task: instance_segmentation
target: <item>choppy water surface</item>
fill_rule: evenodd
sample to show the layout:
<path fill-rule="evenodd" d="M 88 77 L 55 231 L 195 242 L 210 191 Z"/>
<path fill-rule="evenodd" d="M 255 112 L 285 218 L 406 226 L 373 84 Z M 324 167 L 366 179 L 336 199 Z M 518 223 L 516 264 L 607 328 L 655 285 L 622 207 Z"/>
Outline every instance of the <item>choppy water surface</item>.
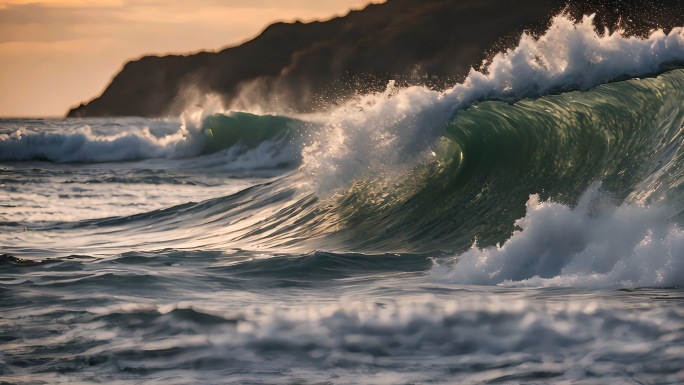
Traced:
<path fill-rule="evenodd" d="M 222 111 L 189 111 L 179 119 L 0 119 L 0 380 L 9 383 L 329 383 L 333 384 L 486 383 L 678 384 L 684 382 L 684 187 L 684 70 L 674 69 L 684 58 L 681 28 L 643 40 L 594 34 L 590 18 L 577 25 L 560 16 L 540 40 L 524 37 L 518 48 L 494 58 L 488 75 L 475 73 L 444 94 L 416 87 L 366 96 L 324 114 L 301 116 L 263 116 Z M 563 50 L 567 42 L 584 50 Z"/>
<path fill-rule="evenodd" d="M 537 289 L 464 286 L 429 282 L 431 262 L 423 255 L 367 255 L 318 252 L 306 255 L 272 255 L 233 250 L 221 252 L 183 252 L 129 253 L 99 260 L 77 257 L 34 264 L 3 261 L 3 317 L 1 325 L 3 378 L 10 382 L 100 382 L 217 383 L 507 383 L 577 382 L 582 383 L 680 383 L 684 352 L 684 292 L 680 290 L 589 290 L 562 288 Z"/>

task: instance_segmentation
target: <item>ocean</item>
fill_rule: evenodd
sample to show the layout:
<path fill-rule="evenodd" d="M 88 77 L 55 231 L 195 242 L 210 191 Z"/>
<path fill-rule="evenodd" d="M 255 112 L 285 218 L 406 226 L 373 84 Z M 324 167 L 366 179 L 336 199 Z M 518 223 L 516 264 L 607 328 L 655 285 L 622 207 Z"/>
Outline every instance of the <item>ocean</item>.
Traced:
<path fill-rule="evenodd" d="M 442 93 L 421 87 L 397 88 L 391 82 L 385 92 L 365 94 L 319 113 L 296 114 L 231 111 L 218 103 L 189 110 L 177 118 L 151 120 L 131 117 L 87 119 L 29 118 L 0 119 L 0 383 L 319 384 L 547 384 L 676 384 L 684 382 L 684 74 L 684 31 L 655 32 L 647 39 L 595 34 L 590 16 L 578 24 L 558 15 L 547 33 L 537 39 L 524 35 L 517 47 L 494 57 L 485 72 L 472 71 L 465 81 Z"/>

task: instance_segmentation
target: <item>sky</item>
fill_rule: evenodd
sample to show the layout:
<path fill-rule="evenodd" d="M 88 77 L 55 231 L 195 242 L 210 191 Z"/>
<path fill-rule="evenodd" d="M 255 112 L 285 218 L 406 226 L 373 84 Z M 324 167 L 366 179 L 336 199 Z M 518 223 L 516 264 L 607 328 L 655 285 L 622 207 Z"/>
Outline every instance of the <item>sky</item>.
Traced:
<path fill-rule="evenodd" d="M 126 61 L 148 54 L 187 54 L 203 50 L 214 51 L 249 40 L 274 21 L 302 21 L 325 20 L 346 14 L 351 9 L 362 9 L 370 0 L 42 0 L 0 0 L 0 116 L 15 117 L 64 116 L 69 108 L 99 95 Z"/>

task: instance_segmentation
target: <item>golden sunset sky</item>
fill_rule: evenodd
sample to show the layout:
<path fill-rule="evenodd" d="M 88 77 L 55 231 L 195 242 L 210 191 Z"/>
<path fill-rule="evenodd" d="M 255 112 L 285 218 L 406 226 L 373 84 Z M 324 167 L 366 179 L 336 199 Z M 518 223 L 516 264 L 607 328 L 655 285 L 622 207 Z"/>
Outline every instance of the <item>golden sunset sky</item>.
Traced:
<path fill-rule="evenodd" d="M 147 54 L 190 53 L 202 50 L 217 50 L 243 42 L 255 36 L 265 27 L 275 21 L 301 21 L 325 20 L 365 6 L 370 0 L 42 0 L 0 0 L 0 116 L 63 116 L 69 108 L 99 95 L 125 62 Z"/>

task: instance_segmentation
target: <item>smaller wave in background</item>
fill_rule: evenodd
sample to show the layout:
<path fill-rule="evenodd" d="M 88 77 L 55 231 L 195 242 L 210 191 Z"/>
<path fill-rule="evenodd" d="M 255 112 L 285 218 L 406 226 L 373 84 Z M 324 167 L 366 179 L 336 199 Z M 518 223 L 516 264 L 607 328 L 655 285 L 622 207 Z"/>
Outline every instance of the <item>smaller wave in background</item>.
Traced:
<path fill-rule="evenodd" d="M 298 162 L 301 157 L 297 142 L 302 135 L 304 123 L 290 118 L 266 115 L 258 116 L 244 113 L 210 114 L 199 126 L 183 125 L 177 121 L 154 121 L 138 118 L 124 119 L 117 125 L 105 120 L 66 120 L 58 123 L 44 124 L 18 119 L 0 121 L 0 161 L 15 161 L 42 160 L 57 163 L 100 163 L 157 159 L 184 159 L 222 152 L 212 159 L 219 159 L 230 170 L 274 167 Z"/>
<path fill-rule="evenodd" d="M 68 120 L 46 124 L 38 124 L 17 119 L 3 121 L 0 130 L 0 161 L 44 160 L 59 163 L 97 163 L 127 161 L 158 158 L 181 158 L 199 155 L 202 144 L 189 135 L 175 122 L 156 122 L 143 119 L 127 119 L 118 124 L 113 124 L 105 120 Z"/>

